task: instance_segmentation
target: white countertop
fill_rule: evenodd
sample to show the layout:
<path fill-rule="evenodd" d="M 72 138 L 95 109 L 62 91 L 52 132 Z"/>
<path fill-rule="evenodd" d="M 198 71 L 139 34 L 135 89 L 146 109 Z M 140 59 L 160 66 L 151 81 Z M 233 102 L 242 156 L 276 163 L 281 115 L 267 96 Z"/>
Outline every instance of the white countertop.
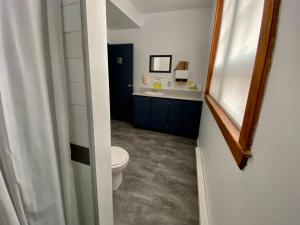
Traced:
<path fill-rule="evenodd" d="M 153 91 L 153 89 L 149 88 L 142 88 L 138 91 L 133 93 L 134 96 L 138 96 L 155 97 L 160 98 L 177 99 L 182 100 L 199 101 L 203 101 L 203 97 L 201 92 L 200 91 L 178 90 L 168 90 L 164 89 L 157 91 Z"/>

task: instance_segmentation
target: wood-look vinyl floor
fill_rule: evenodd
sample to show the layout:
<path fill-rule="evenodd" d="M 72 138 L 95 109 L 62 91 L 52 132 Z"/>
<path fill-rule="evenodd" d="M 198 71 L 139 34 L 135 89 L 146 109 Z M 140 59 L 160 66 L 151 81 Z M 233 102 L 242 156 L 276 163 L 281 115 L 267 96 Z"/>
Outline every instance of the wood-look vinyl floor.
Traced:
<path fill-rule="evenodd" d="M 114 213 L 114 225 L 199 225 L 198 206 L 197 183 L 195 152 L 195 140 L 158 132 L 134 128 L 132 125 L 124 122 L 113 120 L 111 125 L 112 131 L 112 145 L 119 146 L 127 150 L 130 156 L 130 160 L 128 165 L 124 172 L 124 181 L 118 190 L 113 193 Z"/>

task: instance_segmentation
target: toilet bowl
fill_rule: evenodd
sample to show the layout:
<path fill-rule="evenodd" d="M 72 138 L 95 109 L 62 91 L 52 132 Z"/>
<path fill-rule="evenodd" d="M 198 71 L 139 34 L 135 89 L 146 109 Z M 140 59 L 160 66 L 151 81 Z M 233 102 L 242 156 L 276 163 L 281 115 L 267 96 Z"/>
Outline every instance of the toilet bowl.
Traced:
<path fill-rule="evenodd" d="M 123 171 L 126 167 L 129 161 L 129 155 L 127 151 L 120 147 L 114 146 L 112 146 L 111 149 L 111 154 L 112 174 L 112 187 L 113 191 L 117 190 L 121 184 L 123 180 Z"/>

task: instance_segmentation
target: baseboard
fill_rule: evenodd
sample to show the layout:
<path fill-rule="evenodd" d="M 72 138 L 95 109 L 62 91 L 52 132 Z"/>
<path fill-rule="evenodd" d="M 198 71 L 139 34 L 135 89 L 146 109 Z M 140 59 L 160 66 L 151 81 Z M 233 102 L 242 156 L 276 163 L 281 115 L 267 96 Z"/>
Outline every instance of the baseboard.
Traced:
<path fill-rule="evenodd" d="M 199 209 L 199 217 L 200 225 L 209 225 L 208 209 L 207 204 L 206 189 L 204 176 L 203 169 L 203 162 L 202 158 L 201 149 L 198 147 L 197 146 L 195 150 L 196 152 L 196 157 L 197 169 L 198 189 Z"/>

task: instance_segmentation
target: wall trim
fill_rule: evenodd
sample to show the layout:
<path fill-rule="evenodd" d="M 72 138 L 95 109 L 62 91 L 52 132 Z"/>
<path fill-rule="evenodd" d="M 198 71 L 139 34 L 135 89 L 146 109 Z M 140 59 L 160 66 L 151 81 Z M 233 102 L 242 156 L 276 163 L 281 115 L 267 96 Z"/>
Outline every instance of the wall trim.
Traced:
<path fill-rule="evenodd" d="M 208 213 L 207 198 L 206 189 L 204 172 L 203 167 L 203 163 L 201 149 L 198 147 L 197 146 L 195 150 L 196 154 L 197 174 L 198 186 L 198 190 L 199 210 L 199 221 L 201 225 L 209 225 L 209 218 Z"/>

